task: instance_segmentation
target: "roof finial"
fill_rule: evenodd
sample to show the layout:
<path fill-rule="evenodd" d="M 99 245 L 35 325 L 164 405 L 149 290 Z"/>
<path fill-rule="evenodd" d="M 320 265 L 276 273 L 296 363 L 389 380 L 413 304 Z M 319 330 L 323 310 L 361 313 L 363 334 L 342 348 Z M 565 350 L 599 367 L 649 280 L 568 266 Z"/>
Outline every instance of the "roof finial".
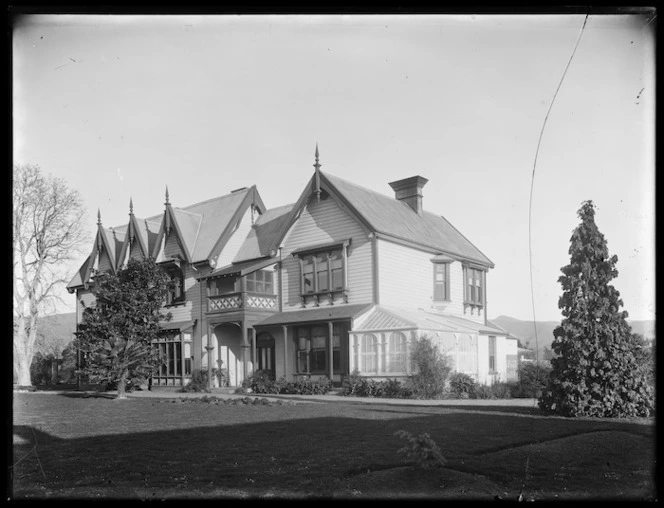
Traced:
<path fill-rule="evenodd" d="M 130 215 L 133 215 L 133 200 L 130 196 L 129 210 L 130 208 Z"/>
<path fill-rule="evenodd" d="M 165 200 L 165 205 L 168 205 L 169 203 L 169 197 L 168 186 L 166 185 L 165 197 L 166 201 Z"/>
<path fill-rule="evenodd" d="M 320 183 L 320 175 L 319 171 L 321 166 L 319 163 L 319 154 L 318 145 L 316 142 L 315 159 L 314 167 L 315 169 L 315 191 L 317 196 L 317 200 L 319 203 L 321 194 Z"/>
<path fill-rule="evenodd" d="M 98 207 L 98 212 L 97 216 L 98 222 L 97 221 L 98 226 L 101 226 L 101 215 L 100 210 Z"/>

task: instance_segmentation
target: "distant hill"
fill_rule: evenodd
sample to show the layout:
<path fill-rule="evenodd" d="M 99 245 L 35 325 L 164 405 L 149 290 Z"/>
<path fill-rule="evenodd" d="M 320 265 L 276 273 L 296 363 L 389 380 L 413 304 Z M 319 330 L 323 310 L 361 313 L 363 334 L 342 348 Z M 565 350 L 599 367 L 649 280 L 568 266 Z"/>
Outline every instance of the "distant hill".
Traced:
<path fill-rule="evenodd" d="M 489 320 L 507 331 L 514 336 L 518 338 L 523 346 L 534 350 L 536 342 L 535 337 L 535 328 L 532 321 L 524 321 L 507 316 L 500 316 Z M 545 347 L 550 348 L 554 338 L 553 331 L 561 323 L 558 321 L 536 321 L 537 341 L 540 351 Z M 641 334 L 647 339 L 655 339 L 655 320 L 628 321 L 633 332 Z"/>

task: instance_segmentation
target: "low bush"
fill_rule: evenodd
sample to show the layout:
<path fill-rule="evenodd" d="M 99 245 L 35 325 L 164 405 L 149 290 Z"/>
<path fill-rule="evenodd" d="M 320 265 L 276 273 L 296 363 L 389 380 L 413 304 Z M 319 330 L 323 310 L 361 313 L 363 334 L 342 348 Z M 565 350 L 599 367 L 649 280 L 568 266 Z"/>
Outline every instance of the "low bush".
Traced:
<path fill-rule="evenodd" d="M 332 383 L 330 379 L 326 377 L 319 380 L 312 380 L 308 378 L 301 379 L 293 382 L 288 382 L 286 378 L 282 376 L 278 380 L 273 380 L 271 374 L 265 371 L 257 371 L 242 384 L 244 388 L 251 388 L 253 393 L 268 394 L 288 394 L 311 395 L 318 395 L 327 393 L 332 387 Z"/>
<path fill-rule="evenodd" d="M 186 393 L 193 392 L 205 392 L 209 393 L 210 391 L 208 388 L 208 373 L 206 369 L 197 369 L 192 373 L 192 377 L 190 383 L 180 388 L 178 392 Z"/>
<path fill-rule="evenodd" d="M 360 376 L 358 371 L 356 370 L 345 378 L 342 383 L 342 390 L 341 394 L 345 396 L 370 397 L 397 398 L 411 398 L 413 395 L 412 390 L 405 384 L 396 379 L 389 379 L 382 381 L 378 381 L 368 378 Z"/>
<path fill-rule="evenodd" d="M 518 387 L 518 396 L 522 398 L 537 398 L 541 396 L 542 392 L 545 388 L 552 368 L 548 363 L 522 362 L 519 366 L 518 372 L 519 376 Z"/>
<path fill-rule="evenodd" d="M 257 370 L 241 384 L 245 388 L 250 388 L 253 393 L 268 394 L 275 394 L 279 393 L 279 388 L 276 384 L 270 372 L 262 370 Z"/>
<path fill-rule="evenodd" d="M 476 381 L 469 375 L 461 372 L 456 372 L 450 376 L 449 383 L 450 391 L 450 395 L 455 398 L 459 398 L 463 399 L 474 398 L 477 385 Z"/>

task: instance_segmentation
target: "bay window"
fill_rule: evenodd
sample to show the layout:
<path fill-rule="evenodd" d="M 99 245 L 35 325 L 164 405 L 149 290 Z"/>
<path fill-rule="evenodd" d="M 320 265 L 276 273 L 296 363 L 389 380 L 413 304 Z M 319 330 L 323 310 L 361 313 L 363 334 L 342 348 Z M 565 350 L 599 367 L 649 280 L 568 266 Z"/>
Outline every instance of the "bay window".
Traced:
<path fill-rule="evenodd" d="M 246 275 L 246 291 L 264 294 L 274 294 L 273 277 L 273 272 L 266 270 L 258 270 Z"/>
<path fill-rule="evenodd" d="M 464 267 L 465 293 L 464 303 L 477 306 L 483 306 L 484 302 L 484 270 L 467 266 Z"/>
<path fill-rule="evenodd" d="M 342 293 L 346 297 L 347 285 L 347 249 L 350 239 L 342 242 L 320 246 L 304 248 L 293 251 L 292 255 L 299 258 L 301 271 L 300 296 L 304 305 L 307 296 L 311 296 L 317 305 L 319 295 L 327 295 L 331 304 L 336 293 Z"/>

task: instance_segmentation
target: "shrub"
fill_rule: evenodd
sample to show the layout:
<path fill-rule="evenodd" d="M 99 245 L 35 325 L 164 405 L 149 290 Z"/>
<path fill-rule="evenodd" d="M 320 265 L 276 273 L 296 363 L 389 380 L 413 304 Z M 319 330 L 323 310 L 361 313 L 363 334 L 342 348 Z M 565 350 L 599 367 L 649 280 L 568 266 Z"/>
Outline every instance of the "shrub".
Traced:
<path fill-rule="evenodd" d="M 190 383 L 180 388 L 178 392 L 186 393 L 191 392 L 205 392 L 209 393 L 210 391 L 207 386 L 208 386 L 208 373 L 206 369 L 197 369 L 192 373 L 192 377 Z"/>
<path fill-rule="evenodd" d="M 289 393 L 305 395 L 315 395 L 328 393 L 332 387 L 332 381 L 326 377 L 319 380 L 304 379 L 296 381 L 292 383 L 287 383 L 286 388 Z"/>
<path fill-rule="evenodd" d="M 411 360 L 415 368 L 415 373 L 408 381 L 408 387 L 413 393 L 415 397 L 422 399 L 432 399 L 442 397 L 446 389 L 446 381 L 448 376 L 452 369 L 450 361 L 446 355 L 441 354 L 429 338 L 425 336 L 413 340 L 411 347 Z"/>
<path fill-rule="evenodd" d="M 477 383 L 470 375 L 460 372 L 456 372 L 450 376 L 449 382 L 451 395 L 457 398 L 467 399 L 468 398 L 474 398 Z"/>
<path fill-rule="evenodd" d="M 512 384 L 505 382 L 499 382 L 489 386 L 491 387 L 492 398 L 499 399 L 508 399 L 512 398 Z"/>
<path fill-rule="evenodd" d="M 437 445 L 431 438 L 427 432 L 414 437 L 411 433 L 403 430 L 399 430 L 393 434 L 407 441 L 407 445 L 397 451 L 397 453 L 405 458 L 409 462 L 413 462 L 417 468 L 428 469 L 435 467 L 441 467 L 445 465 L 446 461 Z"/>
<path fill-rule="evenodd" d="M 342 396 L 372 397 L 397 398 L 411 398 L 413 394 L 411 389 L 396 379 L 389 379 L 382 381 L 378 381 L 360 376 L 356 369 L 342 381 Z"/>
<path fill-rule="evenodd" d="M 541 396 L 542 392 L 546 387 L 547 381 L 552 370 L 551 366 L 547 363 L 524 362 L 519 365 L 518 376 L 519 374 L 519 396 L 525 398 L 536 398 Z"/>
<path fill-rule="evenodd" d="M 261 370 L 257 370 L 241 384 L 245 388 L 251 388 L 253 393 L 268 394 L 275 394 L 279 393 L 280 387 L 276 385 L 269 371 Z"/>
<path fill-rule="evenodd" d="M 489 385 L 478 384 L 475 388 L 474 393 L 472 398 L 479 399 L 492 399 L 496 398 L 492 389 Z"/>

